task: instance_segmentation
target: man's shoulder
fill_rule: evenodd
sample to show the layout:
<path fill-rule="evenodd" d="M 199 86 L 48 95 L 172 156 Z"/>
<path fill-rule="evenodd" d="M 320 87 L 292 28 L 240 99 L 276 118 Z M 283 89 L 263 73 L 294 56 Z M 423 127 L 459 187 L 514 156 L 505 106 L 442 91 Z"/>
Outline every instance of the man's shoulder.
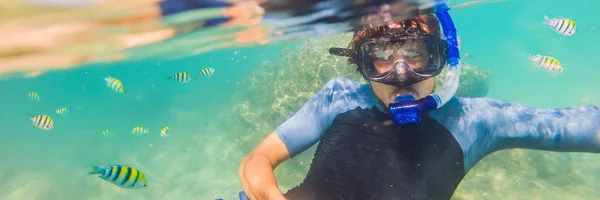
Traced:
<path fill-rule="evenodd" d="M 337 115 L 359 108 L 372 108 L 374 104 L 372 93 L 369 84 L 364 84 L 345 78 L 336 78 L 327 82 L 321 91 L 303 105 L 301 109 L 277 128 L 275 131 L 279 137 L 285 144 L 289 153 L 292 157 L 305 150 L 318 141 L 332 124 Z"/>
<path fill-rule="evenodd" d="M 328 96 L 327 100 L 332 108 L 334 113 L 342 112 L 353 109 L 357 107 L 366 108 L 371 108 L 375 106 L 375 101 L 374 95 L 369 84 L 367 83 L 362 83 L 346 78 L 335 78 L 327 82 L 323 89 Z"/>
<path fill-rule="evenodd" d="M 495 114 L 510 107 L 511 108 L 521 107 L 523 105 L 511 103 L 507 101 L 500 100 L 491 98 L 479 97 L 474 98 L 466 97 L 452 97 L 445 105 L 438 109 L 433 111 L 431 116 L 437 119 L 441 122 L 446 121 L 454 123 L 457 121 L 466 120 L 470 122 L 474 122 L 482 120 L 488 118 L 493 118 Z"/>
<path fill-rule="evenodd" d="M 366 85 L 368 84 L 360 83 L 359 82 L 346 78 L 335 78 L 330 80 L 325 84 L 324 89 L 327 89 L 333 91 L 357 91 L 362 87 L 368 86 Z"/>
<path fill-rule="evenodd" d="M 478 97 L 474 98 L 466 97 L 454 97 L 448 102 L 452 105 L 453 104 L 458 107 L 469 108 L 505 108 L 511 106 L 520 106 L 520 104 L 510 103 L 512 102 L 507 101 L 490 98 L 484 97 Z"/>
<path fill-rule="evenodd" d="M 465 111 L 470 111 L 472 110 L 477 112 L 479 110 L 483 107 L 489 103 L 486 102 L 493 101 L 497 100 L 486 98 L 480 98 L 458 97 L 454 96 L 440 108 L 433 111 L 432 114 L 438 118 L 441 116 L 444 116 L 441 118 L 446 118 L 450 117 L 455 118 L 463 116 Z"/>

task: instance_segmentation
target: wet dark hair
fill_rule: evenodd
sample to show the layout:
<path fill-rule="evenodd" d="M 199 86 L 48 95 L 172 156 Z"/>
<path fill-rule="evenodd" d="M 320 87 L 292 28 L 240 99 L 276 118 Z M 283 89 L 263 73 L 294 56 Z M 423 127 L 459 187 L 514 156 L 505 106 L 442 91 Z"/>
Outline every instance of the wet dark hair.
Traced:
<path fill-rule="evenodd" d="M 409 36 L 436 35 L 440 35 L 440 29 L 439 22 L 436 17 L 430 14 L 426 14 L 413 18 L 398 22 L 393 23 L 383 26 L 371 28 L 372 27 L 366 27 L 363 29 L 356 31 L 348 47 L 349 50 L 355 51 L 365 42 L 370 39 L 382 37 Z M 355 60 L 351 56 L 348 61 L 350 65 L 351 64 L 357 64 Z"/>

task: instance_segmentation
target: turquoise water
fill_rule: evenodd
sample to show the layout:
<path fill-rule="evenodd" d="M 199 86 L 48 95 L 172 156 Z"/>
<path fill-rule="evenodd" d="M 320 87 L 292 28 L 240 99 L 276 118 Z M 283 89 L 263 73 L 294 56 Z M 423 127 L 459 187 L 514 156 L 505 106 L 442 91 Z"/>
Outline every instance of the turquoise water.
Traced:
<path fill-rule="evenodd" d="M 282 47 L 295 44 L 288 44 L 257 49 L 228 50 L 200 55 L 174 61 L 119 63 L 103 66 L 89 66 L 67 71 L 55 71 L 33 79 L 12 79 L 3 81 L 0 90 L 3 95 L 1 107 L 0 127 L 5 127 L 1 135 L 2 157 L 11 161 L 0 164 L 0 177 L 10 184 L 3 184 L 0 194 L 11 199 L 86 199 L 104 192 L 103 188 L 110 190 L 112 186 L 85 175 L 92 164 L 99 165 L 119 163 L 135 166 L 151 177 L 150 186 L 155 185 L 152 190 L 168 193 L 171 184 L 178 185 L 182 181 L 166 180 L 163 184 L 156 182 L 168 173 L 176 173 L 182 176 L 189 176 L 210 168 L 212 157 L 222 151 L 213 146 L 209 155 L 205 142 L 235 133 L 210 132 L 206 126 L 216 123 L 214 118 L 237 102 L 232 95 L 241 88 L 240 84 L 248 73 L 257 68 L 266 60 L 271 60 Z M 164 80 L 166 76 L 185 70 L 195 74 L 205 67 L 211 67 L 216 70 L 212 77 L 183 84 Z M 29 114 L 49 114 L 57 125 L 50 131 L 43 131 L 31 125 L 27 118 Z M 105 86 L 104 77 L 109 75 L 121 79 L 128 94 L 117 93 Z M 191 162 L 177 163 L 182 155 L 197 162 L 194 171 L 183 173 L 172 168 L 189 170 Z M 131 132 L 134 126 L 141 126 L 151 129 L 149 134 L 135 137 Z M 30 90 L 40 93 L 41 101 L 37 102 L 29 101 L 25 96 Z M 213 184 L 205 181 L 206 186 L 193 195 L 205 196 L 206 192 L 217 188 L 205 187 Z M 161 199 L 160 195 L 141 192 L 139 198 L 144 199 L 150 198 Z M 167 138 L 160 137 L 160 130 L 167 125 L 172 129 Z M 56 115 L 55 110 L 65 106 L 71 111 L 65 116 Z M 105 128 L 114 133 L 111 137 L 105 137 L 100 134 Z M 228 174 L 236 171 L 234 165 L 229 165 L 232 171 L 222 171 Z M 222 164 L 214 163 L 212 169 L 223 168 Z M 234 181 L 234 175 L 220 181 Z M 21 194 L 19 190 L 29 190 L 33 190 Z M 171 163 L 171 167 L 165 166 L 165 162 Z M 160 167 L 150 163 L 161 163 Z M 167 162 L 168 156 L 174 159 Z M 241 159 L 241 153 L 235 160 Z M 38 174 L 30 178 L 23 177 Z M 222 178 L 214 177 L 216 181 Z"/>
<path fill-rule="evenodd" d="M 464 59 L 468 62 L 494 71 L 494 77 L 491 81 L 491 86 L 489 97 L 513 101 L 537 107 L 556 107 L 580 105 L 599 102 L 598 92 L 590 92 L 598 89 L 598 82 L 594 80 L 600 69 L 595 67 L 600 59 L 596 55 L 595 49 L 600 45 L 597 35 L 600 23 L 594 13 L 598 3 L 594 1 L 579 0 L 568 3 L 556 0 L 548 1 L 510 1 L 467 8 L 452 13 L 457 25 L 463 48 L 462 52 L 468 52 L 473 57 Z M 536 54 L 549 55 L 559 59 L 564 68 L 565 72 L 555 77 L 538 68 L 533 68 L 527 58 L 528 54 Z M 559 35 L 542 23 L 544 14 L 550 17 L 561 16 L 575 20 L 577 24 L 577 33 L 571 37 L 564 37 Z M 583 97 L 586 102 L 582 102 Z"/>
<path fill-rule="evenodd" d="M 219 197 L 234 199 L 241 188 L 237 175 L 237 168 L 242 158 L 280 123 L 292 114 L 330 78 L 344 76 L 359 79 L 353 68 L 345 65 L 345 60 L 328 56 L 326 51 L 328 46 L 346 46 L 348 34 L 305 42 L 220 50 L 174 60 L 153 59 L 89 65 L 66 71 L 54 71 L 35 78 L 15 78 L 0 80 L 0 158 L 0 195 L 1 199 L 107 199 L 212 199 Z M 595 51 L 600 44 L 597 35 L 600 24 L 594 14 L 595 1 L 583 0 L 566 3 L 557 0 L 545 1 L 516 0 L 470 7 L 452 12 L 462 43 L 461 52 L 470 54 L 463 62 L 491 72 L 488 97 L 517 102 L 540 108 L 548 108 L 596 104 L 600 103 L 600 82 L 595 78 L 600 70 L 595 66 L 600 60 Z M 600 195 L 596 188 L 600 187 L 600 157 L 593 154 L 544 152 L 518 149 L 498 152 L 481 161 L 468 175 L 455 194 L 455 199 L 592 199 Z M 93 165 L 126 164 L 137 168 L 146 174 L 149 180 L 149 188 L 142 190 L 125 190 L 87 174 Z M 310 150 L 276 169 L 280 188 L 284 191 L 301 182 L 313 156 Z M 542 23 L 544 15 L 569 17 L 578 22 L 578 32 L 572 37 L 560 36 Z M 563 64 L 564 72 L 554 76 L 527 61 L 528 54 L 544 54 L 554 56 Z M 164 77 L 182 71 L 197 73 L 206 66 L 216 69 L 213 77 L 184 84 L 166 81 Z M 57 124 L 52 131 L 44 131 L 32 126 L 27 115 L 49 114 Z M 106 87 L 103 78 L 108 75 L 120 78 L 128 94 L 118 94 Z M 150 128 L 148 135 L 134 136 L 130 131 L 135 125 Z M 37 91 L 42 99 L 38 102 L 29 101 L 25 93 Z M 71 111 L 67 116 L 56 115 L 55 110 L 65 106 Z M 160 129 L 168 125 L 171 129 L 167 138 L 159 137 Z M 103 137 L 100 132 L 105 129 L 112 130 L 113 136 Z"/>

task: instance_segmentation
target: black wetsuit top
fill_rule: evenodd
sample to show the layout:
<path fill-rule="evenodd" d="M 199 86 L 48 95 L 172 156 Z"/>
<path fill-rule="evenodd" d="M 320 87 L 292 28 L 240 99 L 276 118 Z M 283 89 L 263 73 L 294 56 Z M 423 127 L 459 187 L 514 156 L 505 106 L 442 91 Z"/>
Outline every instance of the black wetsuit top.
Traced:
<path fill-rule="evenodd" d="M 326 132 L 319 145 L 307 176 L 302 184 L 288 192 L 286 196 L 289 200 L 304 199 L 355 199 L 359 200 L 406 199 L 449 199 L 464 175 L 463 155 L 460 146 L 448 131 L 437 122 L 429 118 L 423 119 L 422 124 L 405 126 L 391 125 L 383 125 L 392 120 L 389 114 L 380 112 L 377 108 L 365 109 L 358 108 L 336 116 L 332 125 Z"/>

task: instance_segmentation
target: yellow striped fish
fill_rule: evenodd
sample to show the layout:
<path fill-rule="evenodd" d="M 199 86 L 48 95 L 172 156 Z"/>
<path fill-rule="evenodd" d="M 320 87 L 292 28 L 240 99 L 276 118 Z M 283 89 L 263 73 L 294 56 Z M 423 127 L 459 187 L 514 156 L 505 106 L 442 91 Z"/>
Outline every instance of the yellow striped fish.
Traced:
<path fill-rule="evenodd" d="M 38 93 L 36 92 L 29 92 L 27 95 L 30 100 L 36 101 L 40 101 L 40 97 Z"/>
<path fill-rule="evenodd" d="M 175 74 L 174 74 L 170 76 L 166 76 L 167 80 L 173 80 L 182 83 L 187 83 L 191 81 L 191 79 L 192 79 L 190 74 L 186 72 L 180 72 Z"/>
<path fill-rule="evenodd" d="M 56 111 L 57 114 L 64 115 L 68 113 L 69 112 L 66 107 L 63 107 L 57 110 Z"/>
<path fill-rule="evenodd" d="M 144 174 L 135 168 L 123 165 L 110 165 L 112 166 L 101 167 L 93 166 L 93 170 L 88 174 L 93 175 L 98 175 L 98 177 L 109 182 L 113 183 L 113 184 L 123 188 L 147 188 L 148 184 Z"/>
<path fill-rule="evenodd" d="M 105 130 L 101 131 L 101 134 L 104 136 L 108 136 L 112 135 L 110 131 L 108 130 Z"/>
<path fill-rule="evenodd" d="M 106 85 L 115 91 L 121 93 L 126 93 L 126 92 L 122 83 L 120 80 L 109 76 L 104 79 L 106 81 Z"/>
<path fill-rule="evenodd" d="M 201 78 L 207 78 L 211 76 L 213 75 L 211 74 L 213 74 L 215 70 L 212 68 L 204 68 L 204 70 L 203 68 L 199 74 Z"/>
<path fill-rule="evenodd" d="M 161 137 L 165 137 L 169 135 L 166 134 L 170 131 L 170 128 L 167 126 L 165 126 L 161 131 L 160 135 Z"/>
<path fill-rule="evenodd" d="M 576 24 L 573 20 L 560 18 L 550 18 L 546 16 L 544 16 L 545 20 L 544 24 L 547 24 L 555 30 L 556 32 L 565 36 L 571 36 L 575 34 L 576 30 Z"/>
<path fill-rule="evenodd" d="M 149 132 L 149 129 L 139 126 L 137 126 L 133 128 L 132 133 L 135 134 L 145 134 Z"/>
<path fill-rule="evenodd" d="M 558 72 L 563 70 L 563 69 L 559 61 L 556 59 L 552 57 L 548 56 L 536 55 L 532 55 L 534 56 L 530 56 L 529 59 L 531 61 L 536 65 L 545 69 L 551 72 Z"/>
<path fill-rule="evenodd" d="M 32 121 L 33 125 L 43 130 L 50 130 L 54 128 L 54 122 L 49 115 L 38 115 L 35 117 L 28 118 Z"/>

